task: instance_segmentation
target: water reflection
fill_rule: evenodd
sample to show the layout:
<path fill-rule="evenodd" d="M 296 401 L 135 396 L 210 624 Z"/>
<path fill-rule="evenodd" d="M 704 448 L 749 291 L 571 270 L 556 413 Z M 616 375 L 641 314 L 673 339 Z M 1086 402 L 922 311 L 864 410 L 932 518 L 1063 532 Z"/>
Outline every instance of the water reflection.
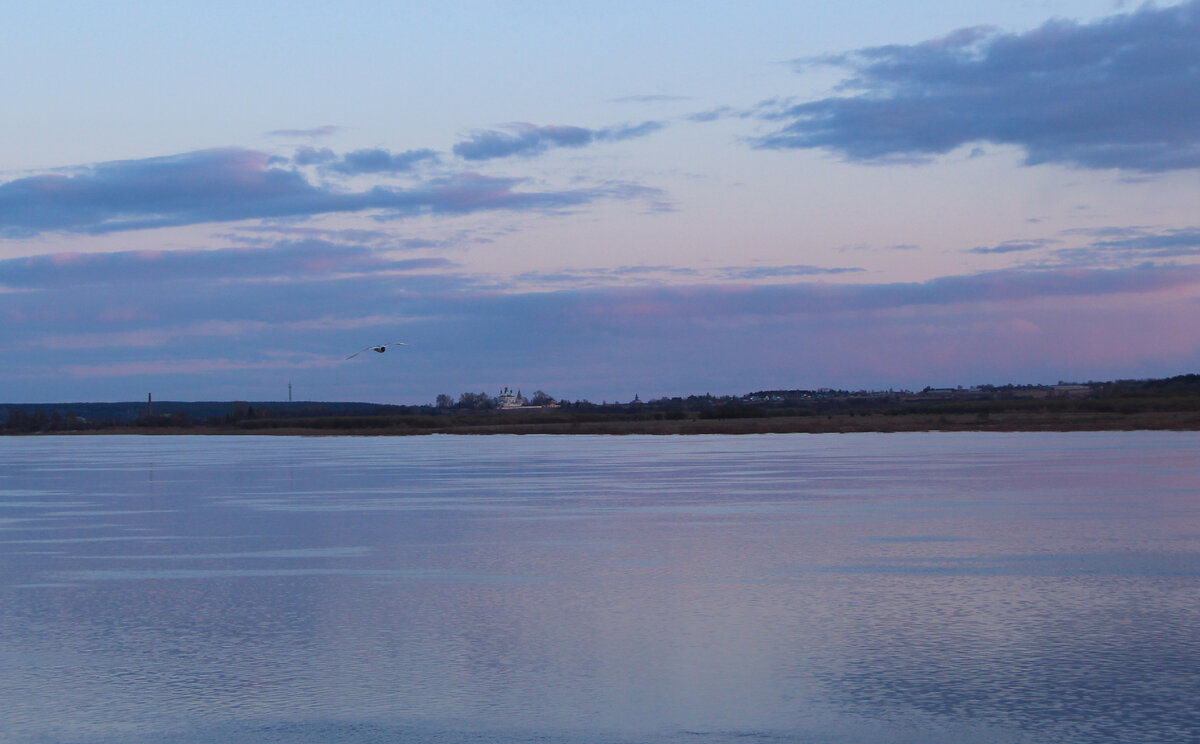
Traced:
<path fill-rule="evenodd" d="M 1200 690 L 1200 475 L 1194 434 L 1116 434 L 689 437 L 291 438 L 88 437 L 0 439 L 0 531 L 0 740 L 18 742 L 183 742 L 584 741 L 1023 742 L 1184 741 L 1200 737 L 1200 720 L 1190 704 Z"/>

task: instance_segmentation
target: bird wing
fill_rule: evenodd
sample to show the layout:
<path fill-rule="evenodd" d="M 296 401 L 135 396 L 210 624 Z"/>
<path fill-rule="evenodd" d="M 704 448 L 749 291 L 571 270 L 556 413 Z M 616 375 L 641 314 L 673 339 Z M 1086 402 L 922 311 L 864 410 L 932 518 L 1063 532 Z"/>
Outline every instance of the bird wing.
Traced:
<path fill-rule="evenodd" d="M 377 345 L 372 345 L 364 348 L 345 358 L 348 360 L 354 358 L 364 351 L 371 350 L 381 350 L 392 346 L 403 345 L 408 345 L 404 342 L 394 342 L 389 344 Z"/>

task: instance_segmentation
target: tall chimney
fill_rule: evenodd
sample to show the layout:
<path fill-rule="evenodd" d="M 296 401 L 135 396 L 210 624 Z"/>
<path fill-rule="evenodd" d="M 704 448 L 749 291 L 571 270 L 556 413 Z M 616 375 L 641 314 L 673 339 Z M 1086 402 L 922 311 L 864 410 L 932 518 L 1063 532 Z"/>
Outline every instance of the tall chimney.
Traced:
<path fill-rule="evenodd" d="M 148 419 L 153 417 L 152 406 L 152 394 L 148 393 L 147 414 Z"/>

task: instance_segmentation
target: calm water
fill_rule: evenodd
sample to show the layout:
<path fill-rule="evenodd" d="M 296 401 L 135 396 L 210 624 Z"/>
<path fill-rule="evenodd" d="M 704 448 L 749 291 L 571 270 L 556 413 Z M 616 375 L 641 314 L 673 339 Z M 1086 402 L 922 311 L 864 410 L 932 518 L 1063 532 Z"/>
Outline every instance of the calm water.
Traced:
<path fill-rule="evenodd" d="M 808 435 L 724 437 L 418 437 L 410 438 L 0 437 L 0 741 L 21 744 L 504 742 L 869 742 L 1188 742 L 1200 737 L 1200 434 L 1144 433 Z"/>

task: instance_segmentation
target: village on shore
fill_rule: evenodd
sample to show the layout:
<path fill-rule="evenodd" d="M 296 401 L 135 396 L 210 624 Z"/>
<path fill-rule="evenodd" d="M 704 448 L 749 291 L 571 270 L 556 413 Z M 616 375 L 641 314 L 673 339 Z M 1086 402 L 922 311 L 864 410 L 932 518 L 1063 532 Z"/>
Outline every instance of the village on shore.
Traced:
<path fill-rule="evenodd" d="M 540 390 L 528 396 L 507 386 L 494 396 L 484 393 L 441 394 L 429 405 L 406 405 L 348 402 L 282 401 L 156 401 L 150 394 L 143 402 L 0 404 L 0 433 L 366 433 L 381 434 L 458 433 L 735 433 L 855 431 L 1165 429 L 1200 430 L 1200 374 L 1187 374 L 1169 378 L 1041 385 L 1003 385 L 875 391 L 785 389 L 757 391 L 738 396 L 691 395 L 643 400 L 636 394 L 624 402 L 557 399 Z"/>

